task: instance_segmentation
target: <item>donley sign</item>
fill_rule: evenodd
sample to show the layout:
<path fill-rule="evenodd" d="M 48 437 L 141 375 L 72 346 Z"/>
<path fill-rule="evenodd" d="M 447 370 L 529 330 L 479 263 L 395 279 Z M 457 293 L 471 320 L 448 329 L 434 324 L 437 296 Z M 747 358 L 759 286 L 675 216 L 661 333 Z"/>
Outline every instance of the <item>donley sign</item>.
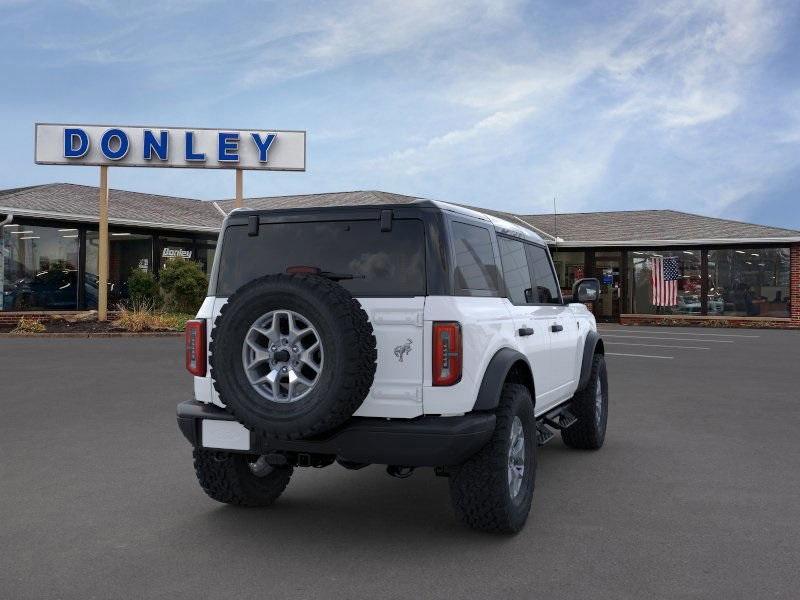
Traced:
<path fill-rule="evenodd" d="M 304 131 L 221 129 L 132 126 L 35 123 L 35 160 L 36 164 L 57 165 L 100 166 L 98 298 L 98 318 L 105 321 L 107 316 L 108 242 L 108 181 L 107 170 L 109 166 L 230 169 L 236 172 L 236 206 L 241 208 L 243 201 L 243 170 L 283 171 L 306 171 L 306 135 Z"/>

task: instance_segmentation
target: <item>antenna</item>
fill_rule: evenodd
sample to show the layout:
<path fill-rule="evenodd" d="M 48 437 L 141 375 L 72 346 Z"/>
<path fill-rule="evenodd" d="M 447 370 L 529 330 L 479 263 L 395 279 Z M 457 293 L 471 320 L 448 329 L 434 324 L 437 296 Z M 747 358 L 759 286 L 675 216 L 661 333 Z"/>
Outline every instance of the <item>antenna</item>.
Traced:
<path fill-rule="evenodd" d="M 557 221 L 557 209 L 556 198 L 554 195 L 553 202 L 553 211 L 554 233 L 556 251 L 558 248 L 558 244 Z"/>

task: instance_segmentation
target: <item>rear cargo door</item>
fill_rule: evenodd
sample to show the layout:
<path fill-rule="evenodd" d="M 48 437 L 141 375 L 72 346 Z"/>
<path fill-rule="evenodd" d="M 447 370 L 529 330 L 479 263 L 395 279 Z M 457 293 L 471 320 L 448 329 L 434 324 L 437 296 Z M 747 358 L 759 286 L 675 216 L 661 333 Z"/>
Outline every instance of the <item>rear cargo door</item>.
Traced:
<path fill-rule="evenodd" d="M 423 327 L 424 297 L 405 298 L 357 298 L 368 314 L 377 342 L 377 368 L 375 378 L 369 394 L 355 415 L 366 417 L 376 416 L 383 417 L 412 418 L 423 414 L 422 390 L 423 374 Z"/>
<path fill-rule="evenodd" d="M 226 298 L 248 282 L 268 274 L 294 272 L 298 269 L 331 277 L 359 301 L 367 312 L 377 340 L 378 364 L 374 385 L 356 415 L 407 418 L 422 415 L 423 313 L 426 291 L 425 229 L 421 218 L 393 218 L 384 223 L 386 211 L 368 211 L 359 218 L 327 221 L 337 214 L 320 215 L 318 220 L 307 220 L 301 213 L 285 218 L 266 213 L 253 236 L 248 225 L 228 225 L 224 233 L 221 251 L 215 265 L 217 271 L 216 296 Z"/>

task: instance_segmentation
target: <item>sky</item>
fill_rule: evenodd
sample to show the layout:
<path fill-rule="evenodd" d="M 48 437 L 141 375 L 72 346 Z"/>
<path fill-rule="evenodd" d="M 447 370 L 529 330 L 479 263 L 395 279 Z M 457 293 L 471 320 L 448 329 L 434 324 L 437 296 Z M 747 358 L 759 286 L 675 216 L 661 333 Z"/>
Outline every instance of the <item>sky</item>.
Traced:
<path fill-rule="evenodd" d="M 763 0 L 625 1 L 410 0 L 341 2 L 142 0 L 127 2 L 95 0 L 45 2 L 0 0 L 0 189 L 53 182 L 97 185 L 98 169 L 33 164 L 33 123 L 55 122 L 255 129 L 300 129 L 308 131 L 308 167 L 305 173 L 245 172 L 245 196 L 256 196 L 375 189 L 528 214 L 552 212 L 555 199 L 558 212 L 664 208 L 800 229 L 800 2 Z M 204 199 L 231 198 L 235 174 L 218 170 L 110 169 L 111 187 Z"/>

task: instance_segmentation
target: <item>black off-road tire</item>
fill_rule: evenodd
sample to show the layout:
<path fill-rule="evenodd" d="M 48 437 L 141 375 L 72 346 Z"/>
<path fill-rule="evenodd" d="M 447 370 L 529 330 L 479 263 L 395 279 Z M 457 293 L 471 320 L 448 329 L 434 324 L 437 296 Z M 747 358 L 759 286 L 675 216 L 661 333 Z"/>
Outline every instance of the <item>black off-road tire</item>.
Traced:
<path fill-rule="evenodd" d="M 567 446 L 578 449 L 596 450 L 602 447 L 605 437 L 608 414 L 608 385 L 606 365 L 603 354 L 595 354 L 593 358 L 591 372 L 588 384 L 584 389 L 576 393 L 572 400 L 570 410 L 578 420 L 575 424 L 561 431 L 562 439 Z M 601 411 L 597 413 L 597 399 L 598 385 L 601 393 Z"/>
<path fill-rule="evenodd" d="M 207 495 L 213 499 L 222 503 L 243 506 L 267 506 L 272 504 L 282 493 L 289 483 L 293 470 L 291 466 L 274 467 L 267 475 L 259 476 L 255 475 L 248 464 L 257 460 L 257 456 L 206 449 L 194 449 L 194 467 L 199 483 Z"/>
<path fill-rule="evenodd" d="M 210 348 L 210 372 L 217 390 L 228 411 L 249 429 L 267 438 L 287 440 L 305 438 L 333 429 L 351 417 L 365 399 L 374 380 L 377 359 L 376 340 L 367 315 L 358 302 L 339 284 L 319 276 L 303 274 L 278 274 L 264 277 L 248 283 L 233 294 L 215 321 Z M 319 333 L 324 351 L 323 367 L 315 386 L 306 396 L 289 403 L 274 402 L 260 395 L 249 383 L 242 362 L 242 348 L 247 331 L 258 318 L 273 310 L 290 310 L 298 312 L 310 321 Z"/>
<path fill-rule="evenodd" d="M 536 426 L 533 403 L 529 389 L 521 384 L 506 384 L 503 388 L 499 405 L 496 412 L 496 427 L 490 442 L 464 463 L 452 469 L 449 477 L 451 500 L 456 516 L 463 523 L 473 528 L 489 532 L 516 533 L 522 529 L 530 511 L 535 485 L 536 457 Z M 522 483 L 518 495 L 512 499 L 509 483 L 508 466 L 511 428 L 515 415 L 521 419 L 525 440 L 525 466 Z"/>

